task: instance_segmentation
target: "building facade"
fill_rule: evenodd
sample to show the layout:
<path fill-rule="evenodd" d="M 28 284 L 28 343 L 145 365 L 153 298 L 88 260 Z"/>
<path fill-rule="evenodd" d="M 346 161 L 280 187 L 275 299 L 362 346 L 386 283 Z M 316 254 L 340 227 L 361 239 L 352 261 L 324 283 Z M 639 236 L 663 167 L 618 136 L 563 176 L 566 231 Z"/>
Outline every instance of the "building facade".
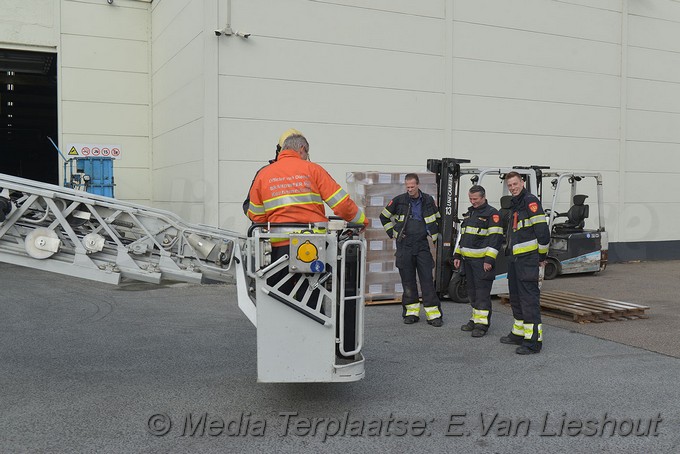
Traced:
<path fill-rule="evenodd" d="M 0 0 L 0 52 L 37 52 L 55 56 L 57 125 L 56 140 L 61 146 L 71 143 L 118 143 L 123 155 L 115 163 L 116 197 L 174 211 L 187 220 L 244 231 L 248 223 L 240 207 L 254 173 L 273 156 L 278 135 L 290 126 L 303 131 L 311 143 L 310 158 L 322 164 L 342 184 L 347 172 L 369 170 L 390 172 L 423 171 L 428 158 L 454 157 L 470 159 L 475 166 L 549 165 L 552 169 L 599 171 L 604 177 L 605 219 L 615 260 L 680 258 L 680 234 L 675 228 L 676 189 L 680 189 L 680 6 L 679 0 L 372 0 L 285 0 Z M 234 34 L 214 33 L 230 27 Z"/>

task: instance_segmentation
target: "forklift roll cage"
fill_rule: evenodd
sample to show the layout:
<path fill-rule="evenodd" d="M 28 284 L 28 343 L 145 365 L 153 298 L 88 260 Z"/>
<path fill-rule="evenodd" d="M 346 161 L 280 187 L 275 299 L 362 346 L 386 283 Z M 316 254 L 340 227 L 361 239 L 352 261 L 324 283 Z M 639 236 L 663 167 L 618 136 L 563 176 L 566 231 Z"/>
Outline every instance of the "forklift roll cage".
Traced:
<path fill-rule="evenodd" d="M 551 233 L 551 243 L 546 270 L 546 278 L 551 279 L 560 274 L 601 271 L 606 267 L 608 243 L 604 225 L 602 186 L 602 178 L 599 173 L 585 172 L 564 172 L 548 171 L 549 167 L 536 165 L 525 166 L 476 168 L 462 168 L 461 164 L 470 163 L 467 159 L 445 158 L 427 160 L 427 168 L 437 176 L 437 191 L 441 217 L 440 224 L 440 240 L 436 246 L 437 256 L 435 260 L 435 288 L 440 298 L 448 298 L 460 302 L 467 302 L 463 274 L 453 268 L 453 253 L 460 236 L 461 178 L 468 175 L 473 184 L 484 185 L 490 177 L 495 176 L 503 182 L 506 174 L 512 171 L 519 173 L 525 183 L 526 189 L 543 201 L 544 192 L 543 182 L 544 178 L 550 178 L 553 190 L 550 208 L 546 209 L 547 220 Z M 567 213 L 557 213 L 556 208 L 560 202 L 560 195 L 566 183 L 570 185 L 570 201 L 578 194 L 578 182 L 590 178 L 595 178 L 597 185 L 598 228 L 594 229 L 580 229 L 570 232 L 561 232 L 555 228 L 560 225 L 556 220 Z M 492 294 L 507 293 L 507 267 L 505 255 L 501 251 L 497 258 L 497 274 L 492 290 Z M 510 195 L 506 185 L 502 184 L 502 197 Z M 501 203 L 496 204 L 493 200 L 493 206 L 501 207 Z"/>

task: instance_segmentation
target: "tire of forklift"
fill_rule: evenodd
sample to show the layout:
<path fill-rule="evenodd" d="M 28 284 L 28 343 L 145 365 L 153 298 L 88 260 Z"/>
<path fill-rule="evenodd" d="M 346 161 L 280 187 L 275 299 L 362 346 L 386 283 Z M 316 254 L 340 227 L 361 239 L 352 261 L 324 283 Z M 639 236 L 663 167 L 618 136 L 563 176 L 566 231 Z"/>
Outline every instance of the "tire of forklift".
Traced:
<path fill-rule="evenodd" d="M 552 259 L 547 259 L 544 270 L 544 280 L 551 280 L 555 278 L 559 275 L 559 266 L 556 260 Z"/>
<path fill-rule="evenodd" d="M 469 303 L 469 302 L 466 284 L 466 278 L 459 273 L 454 272 L 450 281 L 448 290 L 449 292 L 449 297 L 453 302 L 460 303 Z"/>

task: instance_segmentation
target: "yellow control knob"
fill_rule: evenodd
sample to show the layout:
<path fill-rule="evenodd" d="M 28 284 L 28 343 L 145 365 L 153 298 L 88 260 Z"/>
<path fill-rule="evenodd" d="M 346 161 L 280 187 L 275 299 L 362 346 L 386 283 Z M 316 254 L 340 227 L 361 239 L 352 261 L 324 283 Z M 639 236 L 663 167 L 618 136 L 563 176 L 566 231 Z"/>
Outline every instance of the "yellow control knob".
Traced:
<path fill-rule="evenodd" d="M 297 259 L 305 263 L 309 263 L 313 261 L 318 259 L 318 252 L 317 247 L 308 240 L 297 248 Z"/>

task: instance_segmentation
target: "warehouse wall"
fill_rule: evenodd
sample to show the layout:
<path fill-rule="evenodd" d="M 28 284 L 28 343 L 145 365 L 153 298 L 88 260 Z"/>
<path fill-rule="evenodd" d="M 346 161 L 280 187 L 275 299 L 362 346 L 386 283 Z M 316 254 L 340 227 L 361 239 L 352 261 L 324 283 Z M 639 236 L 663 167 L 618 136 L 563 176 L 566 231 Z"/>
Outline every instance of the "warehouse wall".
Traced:
<path fill-rule="evenodd" d="M 22 50 L 56 52 L 58 56 L 58 105 L 60 134 L 58 140 L 63 149 L 66 143 L 95 143 L 118 144 L 122 146 L 122 158 L 115 162 L 116 197 L 146 204 L 151 203 L 149 164 L 150 158 L 149 53 L 149 0 L 116 0 L 112 6 L 101 0 L 0 0 L 0 47 Z"/>
<path fill-rule="evenodd" d="M 241 211 L 241 204 L 254 173 L 272 157 L 279 135 L 291 126 L 301 130 L 310 142 L 310 158 L 326 167 L 340 183 L 344 183 L 346 172 L 359 170 L 424 168 L 426 157 L 441 156 L 446 126 L 444 89 L 445 5 L 443 1 L 375 1 L 368 9 L 363 2 L 290 0 L 285 2 L 268 2 L 264 0 L 233 0 L 232 5 L 232 28 L 253 34 L 247 41 L 237 37 L 219 38 L 219 103 L 220 225 L 244 229 L 248 223 Z M 225 2 L 220 2 L 219 27 L 226 22 Z"/>
<path fill-rule="evenodd" d="M 254 34 L 249 40 L 226 38 L 220 39 L 220 224 L 227 226 L 246 226 L 238 208 L 251 175 L 271 156 L 277 135 L 289 126 L 300 128 L 310 139 L 313 159 L 327 167 L 339 181 L 347 171 L 378 169 L 386 171 L 423 170 L 427 157 L 452 156 L 472 159 L 474 166 L 530 164 L 547 165 L 554 169 L 601 171 L 605 181 L 605 222 L 615 249 L 624 254 L 620 242 L 659 241 L 679 238 L 671 223 L 663 221 L 676 191 L 658 191 L 658 182 L 672 189 L 678 184 L 677 171 L 667 164 L 677 159 L 680 125 L 678 91 L 679 2 L 672 0 L 645 2 L 636 0 L 568 1 L 530 0 L 446 0 L 423 2 L 374 2 L 369 9 L 357 1 L 291 1 L 279 6 L 256 1 L 233 0 L 232 27 Z"/>
<path fill-rule="evenodd" d="M 0 5 L 2 13 L 0 16 L 0 45 L 13 47 L 20 46 L 26 48 L 31 45 L 41 51 L 55 51 L 59 39 L 58 4 L 51 0 L 36 0 L 28 2 L 24 0 L 1 0 Z"/>
<path fill-rule="evenodd" d="M 215 20 L 217 4 L 214 0 L 157 0 L 152 3 L 152 40 L 153 132 L 153 196 L 155 205 L 173 211 L 189 221 L 217 224 L 217 206 L 209 202 L 216 197 L 217 178 L 217 161 L 210 162 L 210 155 L 216 155 L 217 114 L 214 110 L 206 113 L 206 109 L 217 101 L 216 82 L 210 83 L 210 79 L 217 80 L 216 66 L 217 53 L 215 37 L 211 27 L 206 24 L 206 16 Z"/>
<path fill-rule="evenodd" d="M 1 0 L 0 41 L 22 48 L 57 49 L 60 58 L 61 142 L 90 140 L 124 142 L 124 159 L 116 163 L 117 195 L 127 200 L 148 201 L 193 220 L 244 231 L 248 223 L 239 208 L 254 174 L 273 154 L 278 135 L 290 126 L 302 130 L 311 142 L 311 158 L 325 166 L 342 184 L 348 171 L 381 170 L 386 172 L 423 171 L 427 158 L 452 156 L 471 159 L 474 166 L 528 164 L 603 172 L 606 225 L 620 258 L 649 257 L 655 249 L 680 238 L 674 228 L 680 142 L 680 2 L 674 0 L 426 0 L 375 0 L 367 4 L 358 0 L 231 0 L 231 18 L 227 17 L 228 0 L 115 0 L 111 7 L 102 0 L 36 0 L 32 2 Z M 230 20 L 233 29 L 253 34 L 249 39 L 213 35 Z"/>
<path fill-rule="evenodd" d="M 627 243 L 619 247 L 618 255 L 623 259 L 653 258 L 662 254 L 667 257 L 669 245 L 674 243 L 645 244 L 640 242 L 680 239 L 676 224 L 675 214 L 680 210 L 680 203 L 676 196 L 680 189 L 678 158 L 680 154 L 680 2 L 664 0 L 646 2 L 629 0 L 626 40 L 627 46 L 624 54 L 625 62 L 625 107 L 622 112 L 622 129 L 626 132 L 621 152 L 621 172 L 619 176 L 619 230 L 618 241 Z M 677 259 L 680 253 L 677 248 L 672 248 Z"/>
<path fill-rule="evenodd" d="M 149 26 L 149 3 L 135 0 L 116 0 L 112 6 L 101 0 L 61 0 L 60 7 L 59 73 L 60 93 L 61 144 L 74 143 L 97 143 L 121 145 L 121 159 L 114 162 L 115 194 L 117 198 L 144 204 L 151 204 L 151 192 L 149 168 L 151 143 L 150 139 Z"/>

